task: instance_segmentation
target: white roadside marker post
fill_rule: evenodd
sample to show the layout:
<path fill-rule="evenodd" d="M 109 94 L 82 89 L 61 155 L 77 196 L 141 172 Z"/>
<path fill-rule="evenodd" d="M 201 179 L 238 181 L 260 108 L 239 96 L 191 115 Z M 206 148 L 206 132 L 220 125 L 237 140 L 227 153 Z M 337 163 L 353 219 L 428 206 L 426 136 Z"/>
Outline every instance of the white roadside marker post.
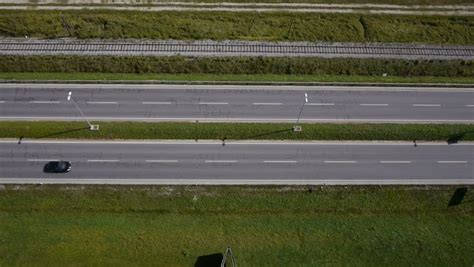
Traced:
<path fill-rule="evenodd" d="M 71 101 L 73 102 L 75 106 L 78 110 L 81 115 L 87 123 L 89 126 L 89 130 L 94 131 L 98 131 L 99 129 L 99 125 L 92 125 L 86 117 L 76 102 L 72 97 L 72 91 L 69 91 L 67 98 L 67 101 Z"/>
<path fill-rule="evenodd" d="M 304 101 L 302 105 L 297 119 L 296 124 L 297 125 L 293 126 L 293 132 L 301 132 L 302 130 L 302 126 L 300 125 L 298 125 L 303 109 L 306 103 L 308 103 L 308 95 L 306 92 L 304 95 Z"/>

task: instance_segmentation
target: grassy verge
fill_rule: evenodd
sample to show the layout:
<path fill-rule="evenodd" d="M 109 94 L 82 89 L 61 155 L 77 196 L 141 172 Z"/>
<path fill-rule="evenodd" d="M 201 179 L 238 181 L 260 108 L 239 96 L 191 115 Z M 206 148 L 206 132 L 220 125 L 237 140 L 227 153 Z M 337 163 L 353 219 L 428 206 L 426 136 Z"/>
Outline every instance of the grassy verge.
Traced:
<path fill-rule="evenodd" d="M 390 77 L 416 77 L 425 76 L 448 77 L 474 77 L 474 61 L 452 60 L 411 60 L 387 59 L 311 58 L 259 57 L 231 57 L 215 58 L 199 57 L 195 58 L 175 57 L 143 57 L 137 56 L 123 57 L 101 56 L 0 56 L 0 73 L 25 72 L 92 73 L 133 73 L 146 74 L 150 73 L 161 74 L 189 74 L 195 77 L 202 74 L 229 75 L 286 75 L 345 76 L 382 76 L 385 72 Z"/>
<path fill-rule="evenodd" d="M 384 76 L 330 75 L 287 75 L 257 74 L 253 75 L 249 74 L 220 74 L 147 74 L 125 73 L 57 73 L 51 72 L 47 73 L 27 72 L 21 72 L 17 73 L 11 72 L 6 73 L 0 73 L 0 80 L 49 80 L 70 81 L 74 80 L 109 81 L 148 81 L 152 80 L 159 81 L 213 81 L 246 82 L 333 82 L 366 83 L 439 83 L 462 84 L 474 84 L 474 77 L 438 77 L 428 76 L 412 77 L 390 76 L 382 77 Z"/>
<path fill-rule="evenodd" d="M 267 266 L 274 265 L 291 266 L 344 265 L 349 262 L 355 266 L 398 265 L 439 266 L 443 265 L 470 266 L 474 261 L 474 246 L 473 231 L 474 215 L 472 187 L 468 187 L 462 203 L 448 207 L 456 187 L 444 187 L 212 187 L 190 186 L 2 186 L 0 193 L 0 265 L 29 265 L 32 261 L 37 265 L 124 265 L 192 266 L 200 256 L 223 252 L 231 244 L 239 266 Z"/>
<path fill-rule="evenodd" d="M 431 125 L 409 124 L 303 124 L 303 131 L 296 133 L 292 132 L 292 124 L 250 123 L 164 123 L 128 122 L 100 122 L 100 131 L 94 132 L 89 131 L 84 122 L 1 122 L 0 127 L 0 138 L 70 138 L 93 139 L 207 139 L 248 140 L 410 140 L 425 140 L 446 141 L 450 139 L 474 141 L 474 125 L 445 125 L 435 124 Z"/>
<path fill-rule="evenodd" d="M 91 10 L 64 11 L 12 10 L 0 10 L 0 36 L 11 36 L 22 37 L 26 35 L 33 37 L 50 38 L 66 37 L 89 38 L 123 38 L 224 40 L 225 39 L 282 41 L 319 41 L 342 42 L 412 42 L 436 44 L 474 44 L 474 17 L 440 16 L 388 15 L 353 14 L 274 13 L 240 12 L 237 17 L 234 12 L 177 12 L 173 11 L 153 12 Z"/>

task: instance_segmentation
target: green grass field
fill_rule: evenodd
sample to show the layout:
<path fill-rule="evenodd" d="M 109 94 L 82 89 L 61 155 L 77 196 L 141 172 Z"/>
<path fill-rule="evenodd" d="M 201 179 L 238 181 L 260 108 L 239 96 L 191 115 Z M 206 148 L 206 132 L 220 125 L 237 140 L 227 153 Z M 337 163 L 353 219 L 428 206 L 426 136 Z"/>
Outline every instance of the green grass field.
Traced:
<path fill-rule="evenodd" d="M 71 37 L 84 38 L 128 38 L 202 40 L 210 39 L 215 40 L 231 39 L 273 41 L 317 41 L 340 42 L 409 42 L 436 44 L 474 44 L 474 17 L 438 16 L 348 14 L 283 13 L 266 13 L 242 12 L 237 15 L 232 12 L 177 12 L 173 11 L 153 12 L 121 11 L 91 10 L 65 11 L 47 11 L 29 10 L 25 11 L 3 10 L 0 13 L 0 36 L 21 37 L 25 36 L 45 38 Z"/>
<path fill-rule="evenodd" d="M 263 83 L 268 82 L 309 82 L 321 82 L 364 83 L 438 83 L 461 84 L 474 84 L 474 77 L 445 77 L 423 76 L 408 77 L 394 76 L 373 76 L 341 75 L 304 75 L 252 74 L 236 74 L 147 74 L 125 73 L 58 73 L 51 72 L 47 73 L 29 72 L 8 72 L 6 73 L 0 73 L 0 80 L 37 80 L 80 81 L 158 81 L 163 82 L 167 81 L 174 82 L 184 81 L 182 82 L 192 81 L 201 82 L 205 81 L 232 82 L 242 83 L 249 82 Z"/>
<path fill-rule="evenodd" d="M 422 141 L 446 141 L 451 138 L 461 141 L 474 141 L 474 124 L 451 124 L 447 125 L 437 124 L 312 124 L 302 124 L 303 132 L 292 132 L 293 124 L 263 123 L 173 123 L 119 122 L 97 122 L 100 126 L 100 131 L 89 131 L 85 122 L 1 122 L 0 127 L 0 138 L 17 138 L 22 137 L 26 139 L 47 138 L 111 139 L 168 139 L 219 140 L 226 138 L 228 142 L 246 140 L 404 140 L 411 141 L 415 139 Z"/>
<path fill-rule="evenodd" d="M 456 188 L 449 186 L 387 187 L 293 187 L 287 186 L 271 187 L 159 186 L 20 186 L 8 185 L 0 189 L 0 266 L 23 265 L 125 265 L 192 266 L 200 256 L 223 252 L 231 244 L 239 266 L 313 266 L 317 265 L 390 266 L 471 266 L 474 262 L 474 212 L 472 187 L 467 187 L 467 193 L 459 205 L 448 207 Z"/>

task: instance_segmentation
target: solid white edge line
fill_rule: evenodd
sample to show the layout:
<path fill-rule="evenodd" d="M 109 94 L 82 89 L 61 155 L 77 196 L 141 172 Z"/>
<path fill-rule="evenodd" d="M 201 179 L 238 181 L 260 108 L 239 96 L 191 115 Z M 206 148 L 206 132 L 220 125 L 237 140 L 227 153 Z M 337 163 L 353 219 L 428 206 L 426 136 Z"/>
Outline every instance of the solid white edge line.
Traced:
<path fill-rule="evenodd" d="M 239 161 L 235 160 L 206 160 L 203 162 L 208 163 L 235 163 Z"/>
<path fill-rule="evenodd" d="M 222 145 L 222 141 L 212 140 L 204 140 L 197 142 L 194 140 L 144 140 L 132 140 L 128 141 L 124 140 L 76 140 L 72 139 L 58 140 L 54 139 L 38 140 L 32 140 L 24 139 L 21 143 L 42 144 L 123 144 L 146 145 L 154 144 L 155 145 L 213 145 L 217 144 Z M 267 140 L 233 141 L 226 143 L 226 145 L 298 145 L 337 146 L 350 146 L 348 145 L 357 146 L 409 146 L 414 147 L 413 142 L 405 141 L 289 141 Z M 418 146 L 474 146 L 474 142 L 467 141 L 462 143 L 452 144 L 448 144 L 445 142 L 427 142 L 419 143 Z M 18 144 L 18 138 L 12 139 L 0 139 L 0 143 Z"/>
<path fill-rule="evenodd" d="M 143 105 L 163 105 L 161 104 L 165 105 L 172 104 L 172 102 L 142 102 Z"/>
<path fill-rule="evenodd" d="M 108 102 L 93 101 L 89 101 L 85 103 L 90 104 L 118 104 L 118 102 L 112 102 L 114 101 Z"/>
<path fill-rule="evenodd" d="M 474 184 L 474 179 L 377 179 L 372 180 L 366 179 L 277 179 L 229 179 L 225 180 L 207 179 L 117 179 L 99 178 L 93 179 L 71 178 L 63 179 L 59 178 L 55 179 L 47 178 L 0 178 L 0 184 L 118 184 L 141 185 L 229 185 L 423 185 L 427 184 L 438 185 L 466 185 Z"/>
<path fill-rule="evenodd" d="M 265 160 L 262 162 L 267 163 L 297 163 L 297 161 L 293 160 Z"/>
<path fill-rule="evenodd" d="M 385 164 L 408 164 L 412 162 L 410 161 L 380 161 L 380 163 Z"/>
<path fill-rule="evenodd" d="M 437 161 L 437 163 L 444 164 L 464 164 L 468 162 L 466 161 Z"/>
<path fill-rule="evenodd" d="M 176 163 L 179 161 L 177 160 L 146 160 L 147 163 Z"/>
<path fill-rule="evenodd" d="M 402 86 L 385 86 L 381 87 L 367 86 L 317 85 L 308 86 L 304 85 L 291 86 L 289 85 L 207 85 L 189 85 L 183 84 L 179 85 L 167 84 L 165 85 L 157 84 L 75 84 L 46 83 L 38 84 L 26 83 L 16 84 L 13 83 L 9 84 L 0 84 L 0 88 L 17 89 L 17 88 L 38 89 L 69 89 L 80 90 L 101 89 L 114 90 L 126 88 L 133 89 L 160 90 L 187 90 L 191 89 L 196 90 L 262 90 L 285 91 L 359 91 L 382 92 L 386 91 L 403 92 L 418 92 L 416 91 L 426 92 L 466 93 L 474 93 L 474 86 L 471 88 L 439 87 L 430 87 Z"/>
<path fill-rule="evenodd" d="M 357 163 L 357 161 L 336 161 L 330 160 L 332 161 L 324 161 L 324 163 L 331 163 L 329 164 L 334 163 Z"/>
<path fill-rule="evenodd" d="M 92 117 L 88 116 L 88 120 L 103 121 L 167 121 L 194 122 L 198 120 L 201 122 L 294 122 L 296 119 L 288 118 L 205 118 L 197 117 L 193 118 L 191 117 L 183 118 L 157 117 L 153 118 L 139 117 Z M 416 123 L 424 124 L 433 123 L 474 123 L 474 119 L 428 119 L 424 120 L 410 119 L 335 119 L 314 118 L 316 119 L 302 118 L 301 117 L 300 122 L 328 122 L 343 123 L 347 122 L 358 123 Z M 0 120 L 40 121 L 54 120 L 63 121 L 77 121 L 84 119 L 81 117 L 47 117 L 19 116 L 0 116 Z"/>
<path fill-rule="evenodd" d="M 119 160 L 115 159 L 88 159 L 87 162 L 119 162 Z"/>

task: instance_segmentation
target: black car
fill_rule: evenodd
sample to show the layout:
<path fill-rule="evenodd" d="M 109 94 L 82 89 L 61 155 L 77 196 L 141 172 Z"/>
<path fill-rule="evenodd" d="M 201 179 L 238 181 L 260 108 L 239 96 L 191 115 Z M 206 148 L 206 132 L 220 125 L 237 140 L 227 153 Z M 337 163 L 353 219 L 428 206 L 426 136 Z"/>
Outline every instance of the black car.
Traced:
<path fill-rule="evenodd" d="M 71 169 L 71 163 L 66 161 L 50 161 L 52 162 L 48 162 L 44 167 L 43 171 L 46 173 L 66 173 L 70 171 Z"/>

